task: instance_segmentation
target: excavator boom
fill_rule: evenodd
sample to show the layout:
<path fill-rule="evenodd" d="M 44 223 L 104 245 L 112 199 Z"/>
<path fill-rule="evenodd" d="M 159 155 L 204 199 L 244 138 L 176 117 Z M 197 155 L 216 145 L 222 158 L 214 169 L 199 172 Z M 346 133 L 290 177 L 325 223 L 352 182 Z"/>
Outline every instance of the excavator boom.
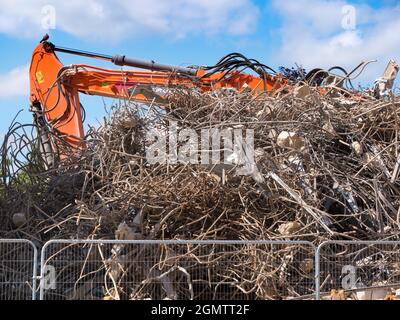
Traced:
<path fill-rule="evenodd" d="M 209 67 L 195 67 L 189 68 L 173 66 L 133 59 L 118 55 L 111 56 L 57 47 L 47 41 L 49 37 L 45 37 L 35 49 L 33 53 L 30 69 L 30 96 L 31 108 L 35 115 L 35 121 L 40 124 L 41 136 L 47 135 L 43 130 L 43 123 L 47 123 L 51 130 L 64 140 L 69 146 L 80 149 L 85 147 L 84 139 L 85 135 L 79 98 L 79 93 L 151 103 L 155 103 L 161 106 L 166 102 L 165 97 L 156 88 L 166 89 L 176 87 L 195 88 L 204 92 L 221 88 L 232 88 L 238 90 L 250 90 L 254 96 L 266 92 L 271 92 L 286 84 L 280 76 L 272 76 L 268 73 L 261 70 L 263 65 L 248 61 L 261 76 L 255 76 L 230 69 L 230 59 L 222 60 L 211 73 Z M 68 66 L 63 66 L 55 52 L 60 52 L 110 61 L 118 66 L 126 66 L 151 70 L 146 72 L 133 70 L 113 70 L 80 64 Z M 47 142 L 47 149 L 57 148 L 54 144 L 50 147 Z"/>

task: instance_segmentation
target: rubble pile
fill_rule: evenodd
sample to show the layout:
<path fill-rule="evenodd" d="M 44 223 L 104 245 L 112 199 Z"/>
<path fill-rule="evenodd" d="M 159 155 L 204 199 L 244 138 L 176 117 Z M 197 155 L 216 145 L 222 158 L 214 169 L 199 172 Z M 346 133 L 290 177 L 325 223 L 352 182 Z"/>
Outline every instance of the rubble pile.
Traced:
<path fill-rule="evenodd" d="M 0 238 L 27 238 L 40 245 L 51 239 L 102 239 L 147 240 L 181 239 L 200 240 L 306 240 L 317 244 L 325 240 L 377 239 L 398 240 L 400 222 L 399 147 L 400 100 L 396 96 L 381 101 L 363 94 L 345 95 L 322 95 L 317 88 L 308 87 L 272 97 L 266 94 L 255 97 L 250 93 L 225 90 L 201 93 L 183 89 L 171 90 L 166 108 L 131 103 L 123 107 L 116 107 L 100 128 L 91 128 L 87 140 L 87 148 L 83 151 L 69 150 L 70 157 L 62 161 L 54 168 L 46 170 L 38 163 L 18 162 L 17 150 L 30 144 L 16 142 L 28 140 L 34 146 L 35 142 L 18 133 L 18 127 L 13 127 L 6 138 L 2 150 L 2 195 L 0 201 Z M 313 267 L 304 268 L 304 250 L 299 247 L 287 247 L 274 251 L 274 257 L 268 254 L 274 250 L 266 245 L 262 250 L 266 264 L 258 263 L 257 249 L 253 255 L 246 250 L 235 252 L 238 264 L 214 264 L 195 250 L 182 253 L 171 264 L 165 263 L 166 255 L 162 250 L 150 250 L 146 254 L 158 257 L 160 272 L 175 268 L 170 277 L 182 277 L 182 270 L 204 281 L 200 297 L 214 297 L 218 284 L 236 282 L 234 286 L 240 294 L 253 299 L 296 297 L 313 293 L 304 291 L 304 284 L 313 280 Z M 151 144 L 147 132 L 151 130 L 167 134 L 175 124 L 177 131 L 189 128 L 197 132 L 218 129 L 229 135 L 241 132 L 245 141 L 246 134 L 254 133 L 254 162 L 240 162 L 234 149 L 230 150 L 228 164 L 221 155 L 220 163 L 202 163 L 202 151 L 172 162 L 170 157 L 158 162 L 150 161 L 147 153 Z M 127 298 L 154 298 L 153 293 L 142 288 L 122 288 L 118 294 Z M 295 284 L 281 273 L 288 268 L 301 269 Z M 167 296 L 189 295 L 186 287 L 173 289 Z M 221 247 L 213 253 L 216 259 L 227 255 Z M 142 280 L 149 276 L 144 270 L 136 275 Z M 187 145 L 187 139 L 178 141 L 178 148 Z M 110 257 L 115 260 L 119 254 L 114 252 Z M 203 261 L 194 267 L 193 261 Z M 170 147 L 171 137 L 165 140 Z M 221 138 L 221 149 L 226 150 Z M 36 153 L 30 152 L 31 161 Z"/>

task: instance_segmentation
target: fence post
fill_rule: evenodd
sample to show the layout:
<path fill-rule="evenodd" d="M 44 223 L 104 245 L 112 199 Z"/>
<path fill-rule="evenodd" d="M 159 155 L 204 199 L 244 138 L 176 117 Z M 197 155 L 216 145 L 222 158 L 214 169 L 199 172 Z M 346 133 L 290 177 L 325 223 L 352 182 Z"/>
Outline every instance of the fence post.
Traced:
<path fill-rule="evenodd" d="M 325 242 L 322 242 L 317 248 L 315 252 L 315 295 L 316 300 L 320 300 L 320 251 Z"/>

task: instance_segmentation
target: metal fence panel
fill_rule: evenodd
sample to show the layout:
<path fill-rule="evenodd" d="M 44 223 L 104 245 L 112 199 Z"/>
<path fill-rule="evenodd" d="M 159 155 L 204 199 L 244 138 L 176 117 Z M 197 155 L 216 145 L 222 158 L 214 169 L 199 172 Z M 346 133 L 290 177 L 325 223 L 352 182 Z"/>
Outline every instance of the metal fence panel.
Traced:
<path fill-rule="evenodd" d="M 374 300 L 388 298 L 390 293 L 400 289 L 400 242 L 392 241 L 328 241 L 321 244 L 318 248 L 316 254 L 316 291 L 317 299 L 337 299 Z"/>
<path fill-rule="evenodd" d="M 40 298 L 44 300 L 57 300 L 152 299 L 201 299 L 231 300 L 295 298 L 303 297 L 314 298 L 315 291 L 314 264 L 315 248 L 310 242 L 276 241 L 101 241 L 79 241 L 57 240 L 46 243 L 42 249 L 41 266 Z"/>
<path fill-rule="evenodd" d="M 0 239 L 0 300 L 35 300 L 36 292 L 37 250 L 37 249 L 33 243 L 27 240 L 16 240 Z"/>

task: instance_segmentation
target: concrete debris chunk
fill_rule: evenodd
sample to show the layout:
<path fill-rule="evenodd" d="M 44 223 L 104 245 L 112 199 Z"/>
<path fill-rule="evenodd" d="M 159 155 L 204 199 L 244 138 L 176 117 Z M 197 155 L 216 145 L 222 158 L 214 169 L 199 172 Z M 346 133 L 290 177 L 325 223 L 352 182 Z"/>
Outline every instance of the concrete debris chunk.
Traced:
<path fill-rule="evenodd" d="M 23 213 L 15 213 L 12 218 L 12 220 L 14 224 L 17 228 L 21 227 L 27 223 L 27 219 L 25 214 Z"/>
<path fill-rule="evenodd" d="M 299 222 L 295 221 L 292 221 L 287 223 L 281 224 L 278 228 L 278 232 L 282 235 L 290 235 L 294 234 L 300 230 L 301 229 L 301 225 Z"/>
<path fill-rule="evenodd" d="M 363 153 L 363 148 L 361 144 L 362 143 L 360 143 L 356 141 L 351 144 L 352 151 L 353 150 L 357 156 L 361 156 Z"/>
<path fill-rule="evenodd" d="M 309 86 L 307 85 L 301 85 L 303 86 L 296 87 L 293 92 L 293 95 L 297 98 L 303 99 L 307 97 L 307 96 L 311 94 L 311 90 Z"/>
<path fill-rule="evenodd" d="M 384 300 L 384 299 L 390 292 L 391 291 L 387 288 L 373 288 L 369 289 L 367 288 L 364 290 L 360 290 L 356 292 L 357 300 Z"/>
<path fill-rule="evenodd" d="M 268 134 L 268 137 L 273 140 L 277 140 L 276 139 L 278 135 L 276 130 L 275 129 L 271 129 Z"/>
<path fill-rule="evenodd" d="M 329 133 L 333 136 L 337 136 L 337 133 L 332 124 L 329 120 L 328 122 L 324 124 L 322 128 L 325 132 Z"/>
<path fill-rule="evenodd" d="M 306 143 L 305 144 L 305 139 L 296 133 L 294 132 L 283 131 L 278 135 L 277 140 L 277 145 L 282 148 L 293 149 L 297 151 L 301 151 L 305 149 Z"/>
<path fill-rule="evenodd" d="M 140 233 L 134 232 L 134 230 L 130 227 L 128 226 L 126 222 L 122 222 L 118 227 L 115 233 L 115 235 L 117 240 L 138 240 L 142 239 L 142 237 Z"/>
<path fill-rule="evenodd" d="M 309 274 L 313 272 L 314 270 L 314 263 L 313 259 L 308 258 L 310 259 L 306 259 L 302 261 L 301 262 L 300 267 L 302 271 L 306 274 Z"/>

